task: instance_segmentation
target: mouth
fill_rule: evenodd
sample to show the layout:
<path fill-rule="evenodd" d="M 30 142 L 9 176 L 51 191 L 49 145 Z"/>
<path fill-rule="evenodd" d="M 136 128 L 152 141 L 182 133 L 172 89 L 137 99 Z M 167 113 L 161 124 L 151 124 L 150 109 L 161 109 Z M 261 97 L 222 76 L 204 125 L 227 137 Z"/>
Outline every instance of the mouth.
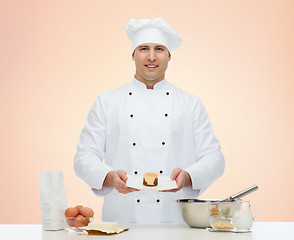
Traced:
<path fill-rule="evenodd" d="M 157 68 L 158 66 L 159 65 L 150 64 L 149 65 L 145 65 L 146 68 L 147 66 L 148 70 L 153 70 Z"/>

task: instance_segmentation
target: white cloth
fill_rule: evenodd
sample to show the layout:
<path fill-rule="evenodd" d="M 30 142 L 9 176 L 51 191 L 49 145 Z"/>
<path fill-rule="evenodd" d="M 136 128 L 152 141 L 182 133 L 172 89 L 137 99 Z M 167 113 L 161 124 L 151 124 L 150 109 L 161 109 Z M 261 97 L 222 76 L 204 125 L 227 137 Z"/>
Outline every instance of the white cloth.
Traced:
<path fill-rule="evenodd" d="M 132 48 L 132 52 L 140 45 L 144 43 L 156 43 L 166 46 L 169 51 L 177 49 L 182 43 L 182 39 L 179 35 L 174 28 L 161 18 L 155 18 L 151 19 L 133 19 L 129 20 L 125 30 L 128 37 L 132 42 L 133 44 Z"/>
<path fill-rule="evenodd" d="M 104 196 L 104 201 L 102 217 L 103 221 L 134 222 L 142 223 L 171 222 L 182 222 L 180 206 L 175 199 L 186 198 L 196 198 L 223 173 L 225 164 L 219 143 L 213 132 L 213 128 L 203 105 L 197 97 L 183 91 L 164 79 L 156 84 L 153 89 L 147 89 L 145 84 L 135 79 L 115 89 L 106 91 L 98 96 L 87 117 L 85 125 L 78 141 L 78 149 L 74 162 L 75 173 L 89 185 L 97 196 Z M 192 181 L 192 187 L 186 187 L 175 193 L 165 193 L 145 191 L 134 192 L 127 194 L 121 194 L 111 187 L 103 187 L 103 182 L 108 172 L 113 169 L 115 170 L 124 169 L 128 175 L 142 175 L 146 172 L 155 172 L 162 176 L 171 176 L 172 170 L 177 167 L 184 169 L 190 174 Z"/>

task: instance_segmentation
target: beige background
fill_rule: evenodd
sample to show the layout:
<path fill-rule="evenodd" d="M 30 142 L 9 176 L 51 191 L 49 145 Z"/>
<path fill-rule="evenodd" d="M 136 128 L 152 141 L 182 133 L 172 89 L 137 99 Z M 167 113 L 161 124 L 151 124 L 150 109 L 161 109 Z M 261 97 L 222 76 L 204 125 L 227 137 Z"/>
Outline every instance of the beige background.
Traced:
<path fill-rule="evenodd" d="M 99 93 L 130 81 L 134 73 L 134 64 L 131 58 L 131 43 L 125 35 L 124 28 L 130 18 L 144 18 L 163 17 L 177 30 L 184 40 L 181 48 L 174 52 L 166 76 L 168 81 L 198 96 L 205 104 L 226 159 L 226 169 L 224 175 L 211 186 L 201 197 L 206 198 L 224 198 L 254 184 L 259 184 L 260 190 L 245 198 L 257 205 L 259 212 L 258 221 L 294 221 L 294 217 L 290 212 L 294 197 L 293 188 L 294 153 L 293 149 L 294 123 L 293 69 L 294 55 L 294 21 L 293 17 L 294 1 L 279 0 L 257 1 L 226 0 L 202 1 L 197 0 L 165 1 L 141 1 L 135 0 L 113 1 L 76 1 L 72 0 L 28 1 L 2 0 L 0 4 L 0 72 L 1 86 L 0 90 L 1 172 L 0 176 L 1 206 L 0 223 L 41 223 L 38 178 L 38 171 L 63 170 L 69 206 L 80 204 L 92 207 L 95 211 L 96 220 L 100 219 L 103 199 L 97 198 L 83 181 L 75 176 L 73 169 L 73 160 L 76 150 L 76 144 L 88 111 Z"/>

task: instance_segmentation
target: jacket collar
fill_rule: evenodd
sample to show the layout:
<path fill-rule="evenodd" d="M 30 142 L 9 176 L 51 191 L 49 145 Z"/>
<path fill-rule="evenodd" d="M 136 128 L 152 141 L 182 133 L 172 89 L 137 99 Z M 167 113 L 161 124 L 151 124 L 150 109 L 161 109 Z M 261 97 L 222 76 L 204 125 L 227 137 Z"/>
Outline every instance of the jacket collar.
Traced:
<path fill-rule="evenodd" d="M 141 89 L 150 90 L 155 90 L 164 89 L 166 87 L 167 83 L 166 79 L 165 78 L 159 82 L 155 84 L 153 89 L 147 89 L 147 86 L 142 82 L 138 80 L 134 77 L 132 81 L 133 84 L 137 87 Z"/>

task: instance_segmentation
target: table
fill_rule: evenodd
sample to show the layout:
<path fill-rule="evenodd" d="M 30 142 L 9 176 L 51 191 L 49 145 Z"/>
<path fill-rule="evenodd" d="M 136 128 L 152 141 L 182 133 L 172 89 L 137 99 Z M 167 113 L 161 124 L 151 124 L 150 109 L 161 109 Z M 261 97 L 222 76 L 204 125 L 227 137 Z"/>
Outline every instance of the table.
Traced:
<path fill-rule="evenodd" d="M 294 239 L 294 222 L 255 222 L 250 233 L 238 233 L 216 232 L 210 232 L 205 229 L 201 229 L 191 228 L 184 224 L 160 224 L 156 225 L 136 224 L 122 225 L 122 227 L 130 227 L 130 230 L 117 235 L 107 236 L 99 236 L 80 234 L 68 230 L 54 231 L 43 231 L 41 225 L 21 224 L 10 225 L 6 224 L 0 224 L 0 240 L 21 240 L 25 239 L 34 240 L 92 240 L 96 239 L 101 240 L 117 240 L 121 239 L 134 240 L 194 240 L 198 239 L 201 240 L 232 240 L 230 239 L 239 240 L 262 240 L 277 239 L 279 240 Z"/>

